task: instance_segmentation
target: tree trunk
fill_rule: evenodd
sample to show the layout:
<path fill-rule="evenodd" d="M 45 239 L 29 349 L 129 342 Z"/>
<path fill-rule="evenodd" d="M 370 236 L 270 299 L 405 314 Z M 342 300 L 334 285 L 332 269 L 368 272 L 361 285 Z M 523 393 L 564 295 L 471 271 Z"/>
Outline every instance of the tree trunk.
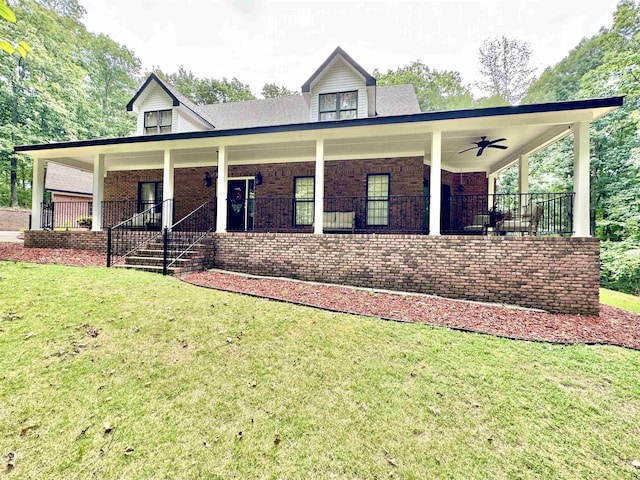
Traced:
<path fill-rule="evenodd" d="M 17 188 L 17 159 L 14 153 L 10 158 L 10 207 L 19 207 L 18 195 Z"/>

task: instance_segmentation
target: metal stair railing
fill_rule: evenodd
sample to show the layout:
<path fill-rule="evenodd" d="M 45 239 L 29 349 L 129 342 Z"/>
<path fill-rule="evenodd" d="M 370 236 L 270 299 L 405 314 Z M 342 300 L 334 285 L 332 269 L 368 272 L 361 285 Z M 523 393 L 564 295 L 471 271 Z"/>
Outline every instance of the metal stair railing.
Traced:
<path fill-rule="evenodd" d="M 210 232 L 214 229 L 216 217 L 216 201 L 207 201 L 201 205 L 170 227 L 163 230 L 163 275 L 167 274 L 170 267 L 183 257 Z"/>
<path fill-rule="evenodd" d="M 121 260 L 130 255 L 161 235 L 162 216 L 162 212 L 171 210 L 167 208 L 169 202 L 173 202 L 173 200 L 165 200 L 154 205 L 139 213 L 138 213 L 114 226 L 107 226 L 107 267 L 111 267 L 114 263 L 114 257 L 118 257 Z"/>

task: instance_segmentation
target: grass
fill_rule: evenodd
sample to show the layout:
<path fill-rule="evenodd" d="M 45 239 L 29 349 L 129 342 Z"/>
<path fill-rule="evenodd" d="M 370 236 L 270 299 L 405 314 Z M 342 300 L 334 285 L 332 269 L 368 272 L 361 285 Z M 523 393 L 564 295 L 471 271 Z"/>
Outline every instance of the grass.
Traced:
<path fill-rule="evenodd" d="M 403 324 L 341 314 L 202 289 L 156 275 L 99 268 L 80 268 L 0 262 L 0 456 L 0 477 L 21 478 L 359 478 L 637 478 L 638 472 L 629 464 L 640 456 L 640 351 L 601 346 L 564 346 L 507 340 L 415 324 Z M 8 452 L 15 453 L 15 468 L 4 470 Z"/>
<path fill-rule="evenodd" d="M 615 307 L 632 312 L 640 313 L 640 297 L 608 289 L 600 288 L 600 301 L 601 303 Z"/>

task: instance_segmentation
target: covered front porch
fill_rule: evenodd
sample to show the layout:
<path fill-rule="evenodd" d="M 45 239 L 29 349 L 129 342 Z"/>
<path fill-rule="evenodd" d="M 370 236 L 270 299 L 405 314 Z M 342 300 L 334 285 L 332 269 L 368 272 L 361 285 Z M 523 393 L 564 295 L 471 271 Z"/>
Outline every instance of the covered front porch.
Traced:
<path fill-rule="evenodd" d="M 131 229 L 169 229 L 203 204 L 211 203 L 209 219 L 213 224 L 200 226 L 218 233 L 233 231 L 323 233 L 403 233 L 436 236 L 443 234 L 512 234 L 589 236 L 589 123 L 619 106 L 621 98 L 423 114 L 415 115 L 221 131 L 196 132 L 94 140 L 20 147 L 15 150 L 34 156 L 32 229 L 84 227 L 90 214 L 91 229 L 97 232 L 125 221 Z M 574 145 L 574 187 L 572 192 L 544 194 L 529 191 L 528 157 L 571 133 Z M 45 168 L 47 161 L 92 171 L 94 179 L 93 198 L 90 206 L 46 205 L 42 203 Z M 519 193 L 510 195 L 495 192 L 495 175 L 516 163 L 520 167 Z M 506 149 L 466 150 L 481 138 L 503 138 Z M 59 215 L 66 210 L 72 213 L 61 221 Z"/>
<path fill-rule="evenodd" d="M 491 194 L 471 194 L 457 193 L 441 199 L 440 233 L 444 235 L 512 235 L 567 236 L 573 233 L 573 192 L 557 193 Z M 323 216 L 323 234 L 351 233 L 404 234 L 429 235 L 429 196 L 392 195 L 384 198 L 352 197 L 328 197 L 324 199 Z M 226 200 L 227 221 L 226 232 L 293 233 L 314 233 L 314 202 L 292 197 L 256 197 L 252 179 L 231 180 L 234 189 L 242 187 L 240 198 L 231 198 Z M 151 204 L 132 199 L 128 200 L 102 201 L 101 206 L 102 230 L 113 227 L 136 231 L 161 231 L 163 224 L 163 211 L 174 212 L 172 226 L 177 222 L 176 213 L 187 210 L 172 198 Z M 87 201 L 43 203 L 40 227 L 45 230 L 66 231 L 90 229 L 92 224 L 93 203 Z M 213 231 L 217 223 L 217 201 L 207 201 L 194 215 L 200 218 L 193 227 L 201 231 Z M 536 210 L 527 216 L 528 206 L 533 206 Z"/>

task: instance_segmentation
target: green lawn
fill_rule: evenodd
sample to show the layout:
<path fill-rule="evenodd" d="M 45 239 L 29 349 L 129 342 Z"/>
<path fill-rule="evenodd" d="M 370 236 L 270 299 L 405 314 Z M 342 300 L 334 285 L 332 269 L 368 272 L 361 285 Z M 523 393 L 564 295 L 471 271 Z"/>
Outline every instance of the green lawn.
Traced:
<path fill-rule="evenodd" d="M 640 351 L 601 346 L 563 346 L 513 341 L 413 324 L 405 324 L 334 313 L 197 288 L 159 275 L 94 268 L 80 268 L 0 262 L 0 460 L 0 477 L 22 478 L 285 478 L 418 478 L 639 478 L 630 462 L 640 458 Z M 15 467 L 5 471 L 8 453 L 15 453 Z"/>
<path fill-rule="evenodd" d="M 605 304 L 626 310 L 631 312 L 640 313 L 640 297 L 608 289 L 600 288 L 600 303 Z"/>

